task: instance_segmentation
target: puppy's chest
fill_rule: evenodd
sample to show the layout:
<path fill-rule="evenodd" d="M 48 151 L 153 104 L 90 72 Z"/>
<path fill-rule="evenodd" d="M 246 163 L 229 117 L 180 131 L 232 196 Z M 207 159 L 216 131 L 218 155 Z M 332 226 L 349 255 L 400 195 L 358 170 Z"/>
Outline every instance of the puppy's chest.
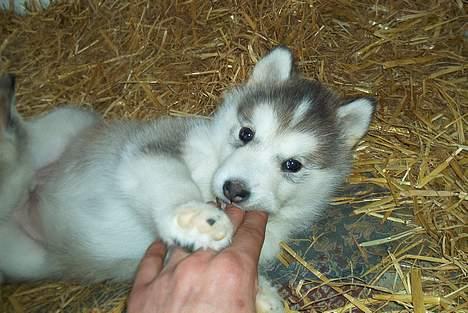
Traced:
<path fill-rule="evenodd" d="M 220 159 L 216 151 L 209 146 L 204 145 L 200 142 L 191 143 L 184 152 L 183 158 L 191 174 L 191 178 L 196 184 L 200 190 L 204 201 L 211 201 L 215 199 L 212 191 L 212 181 L 214 174 L 219 167 Z"/>
<path fill-rule="evenodd" d="M 207 158 L 193 157 L 189 160 L 186 160 L 191 173 L 191 177 L 200 190 L 204 201 L 210 201 L 214 200 L 212 189 L 212 178 L 217 168 L 217 160 L 214 158 Z"/>

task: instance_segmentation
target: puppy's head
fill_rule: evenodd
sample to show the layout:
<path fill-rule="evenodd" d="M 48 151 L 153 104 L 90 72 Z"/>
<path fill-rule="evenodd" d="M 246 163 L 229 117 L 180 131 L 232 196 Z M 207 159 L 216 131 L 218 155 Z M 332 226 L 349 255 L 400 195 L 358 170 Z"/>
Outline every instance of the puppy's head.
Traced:
<path fill-rule="evenodd" d="M 214 195 L 226 202 L 233 202 L 246 209 L 260 208 L 272 212 L 289 205 L 321 204 L 342 180 L 349 167 L 349 160 L 354 146 L 367 131 L 375 105 L 373 99 L 361 98 L 345 101 L 316 81 L 304 80 L 294 69 L 293 57 L 291 51 L 284 47 L 277 47 L 257 63 L 249 80 L 243 85 L 226 94 L 224 102 L 214 119 L 215 135 L 224 142 L 220 145 L 221 164 L 215 173 L 212 185 Z"/>

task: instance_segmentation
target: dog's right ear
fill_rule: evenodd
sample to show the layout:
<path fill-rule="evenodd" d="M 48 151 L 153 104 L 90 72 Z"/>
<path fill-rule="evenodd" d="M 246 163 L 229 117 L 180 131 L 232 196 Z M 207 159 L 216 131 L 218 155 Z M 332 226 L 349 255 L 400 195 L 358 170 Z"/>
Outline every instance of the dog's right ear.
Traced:
<path fill-rule="evenodd" d="M 371 97 L 364 97 L 360 98 L 356 98 L 345 101 L 337 110 L 337 117 L 342 133 L 342 137 L 346 145 L 350 148 L 354 147 L 358 142 L 366 133 L 367 131 L 376 107 L 376 100 Z"/>
<path fill-rule="evenodd" d="M 12 121 L 13 111 L 14 113 L 16 103 L 15 94 L 16 77 L 12 74 L 6 74 L 0 76 L 0 134 L 1 136 L 4 132 L 10 125 Z"/>
<path fill-rule="evenodd" d="M 294 69 L 294 64 L 293 55 L 290 49 L 286 47 L 282 46 L 278 46 L 272 50 L 265 56 L 259 60 L 255 66 L 252 74 L 248 81 L 248 84 L 262 83 L 279 82 L 287 80 L 292 76 Z"/>

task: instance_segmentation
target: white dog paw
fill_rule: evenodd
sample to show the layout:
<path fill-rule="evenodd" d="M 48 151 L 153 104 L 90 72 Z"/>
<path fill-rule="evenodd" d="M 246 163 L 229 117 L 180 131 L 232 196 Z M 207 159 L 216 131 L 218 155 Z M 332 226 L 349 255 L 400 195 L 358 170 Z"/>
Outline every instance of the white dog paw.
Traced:
<path fill-rule="evenodd" d="M 283 300 L 278 293 L 278 291 L 271 284 L 268 280 L 262 276 L 259 276 L 259 288 L 257 292 L 256 299 L 256 307 L 257 313 L 284 313 L 285 311 L 284 309 Z"/>
<path fill-rule="evenodd" d="M 195 250 L 202 248 L 210 248 L 216 250 L 223 248 L 229 244 L 233 233 L 233 227 L 231 222 L 225 212 L 210 204 L 195 202 L 190 202 L 176 209 L 176 213 L 175 222 L 178 229 L 175 233 L 174 239 L 179 245 L 188 246 Z"/>

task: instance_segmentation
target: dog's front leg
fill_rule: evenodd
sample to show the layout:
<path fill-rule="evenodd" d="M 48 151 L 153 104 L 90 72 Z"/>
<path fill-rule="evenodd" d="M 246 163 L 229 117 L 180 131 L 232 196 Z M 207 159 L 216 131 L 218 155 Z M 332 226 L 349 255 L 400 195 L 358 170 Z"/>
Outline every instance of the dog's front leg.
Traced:
<path fill-rule="evenodd" d="M 153 154 L 146 154 L 133 158 L 128 164 L 123 166 L 120 178 L 121 184 L 126 194 L 130 194 L 135 200 L 136 206 L 141 208 L 141 214 L 146 219 L 150 219 L 158 237 L 170 245 L 178 245 L 195 250 L 203 248 L 208 248 L 219 250 L 229 244 L 233 233 L 233 226 L 227 214 L 215 206 L 204 202 L 200 190 L 194 182 L 187 167 L 183 161 L 167 155 Z"/>

